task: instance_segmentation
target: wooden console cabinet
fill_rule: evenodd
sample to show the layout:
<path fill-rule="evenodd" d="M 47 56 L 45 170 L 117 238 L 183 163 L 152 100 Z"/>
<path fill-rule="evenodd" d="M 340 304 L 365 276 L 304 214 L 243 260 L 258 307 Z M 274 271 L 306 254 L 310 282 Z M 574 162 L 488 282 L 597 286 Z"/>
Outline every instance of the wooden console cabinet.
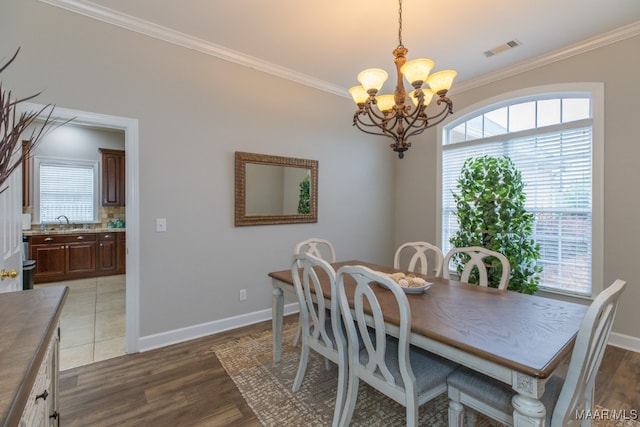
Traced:
<path fill-rule="evenodd" d="M 46 288 L 12 292 L 0 294 L 0 352 L 3 356 L 0 360 L 0 375 L 2 382 L 0 389 L 0 424 L 4 426 L 36 427 L 55 426 L 60 425 L 60 416 L 58 402 L 59 350 L 59 319 L 68 290 L 66 285 Z"/>

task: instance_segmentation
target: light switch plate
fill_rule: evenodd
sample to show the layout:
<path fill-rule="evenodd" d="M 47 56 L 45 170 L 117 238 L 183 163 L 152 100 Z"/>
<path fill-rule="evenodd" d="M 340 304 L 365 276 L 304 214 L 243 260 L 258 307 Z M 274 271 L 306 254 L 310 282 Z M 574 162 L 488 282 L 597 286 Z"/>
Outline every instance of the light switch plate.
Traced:
<path fill-rule="evenodd" d="M 156 218 L 156 232 L 166 232 L 167 226 L 166 222 L 166 218 Z"/>

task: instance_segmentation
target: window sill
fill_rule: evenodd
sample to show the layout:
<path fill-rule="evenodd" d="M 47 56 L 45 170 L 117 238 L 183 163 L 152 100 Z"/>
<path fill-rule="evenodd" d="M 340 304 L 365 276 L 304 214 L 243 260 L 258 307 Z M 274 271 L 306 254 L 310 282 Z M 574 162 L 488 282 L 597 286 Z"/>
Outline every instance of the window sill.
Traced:
<path fill-rule="evenodd" d="M 570 302 L 586 305 L 590 305 L 593 300 L 591 297 L 587 296 L 572 294 L 565 293 L 548 289 L 539 289 L 534 295 L 552 299 Z"/>

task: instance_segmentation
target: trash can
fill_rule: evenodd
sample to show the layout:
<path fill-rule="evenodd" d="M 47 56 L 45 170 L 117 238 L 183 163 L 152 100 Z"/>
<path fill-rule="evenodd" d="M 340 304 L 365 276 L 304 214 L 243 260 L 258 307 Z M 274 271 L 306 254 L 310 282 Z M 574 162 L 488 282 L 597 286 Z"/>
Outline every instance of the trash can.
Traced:
<path fill-rule="evenodd" d="M 24 260 L 23 263 L 23 270 L 22 268 L 23 276 L 23 290 L 33 289 L 34 281 L 34 277 L 36 262 L 35 260 Z"/>

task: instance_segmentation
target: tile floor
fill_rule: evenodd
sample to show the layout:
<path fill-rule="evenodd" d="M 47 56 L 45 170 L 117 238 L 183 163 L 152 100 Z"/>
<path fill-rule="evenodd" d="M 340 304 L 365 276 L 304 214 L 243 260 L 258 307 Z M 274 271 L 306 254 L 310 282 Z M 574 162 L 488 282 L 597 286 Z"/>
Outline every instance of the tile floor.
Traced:
<path fill-rule="evenodd" d="M 47 286 L 65 285 L 70 288 L 61 315 L 60 369 L 64 370 L 102 360 L 111 358 L 125 354 L 125 275 L 117 275 L 94 278 L 34 285 L 35 288 Z"/>

